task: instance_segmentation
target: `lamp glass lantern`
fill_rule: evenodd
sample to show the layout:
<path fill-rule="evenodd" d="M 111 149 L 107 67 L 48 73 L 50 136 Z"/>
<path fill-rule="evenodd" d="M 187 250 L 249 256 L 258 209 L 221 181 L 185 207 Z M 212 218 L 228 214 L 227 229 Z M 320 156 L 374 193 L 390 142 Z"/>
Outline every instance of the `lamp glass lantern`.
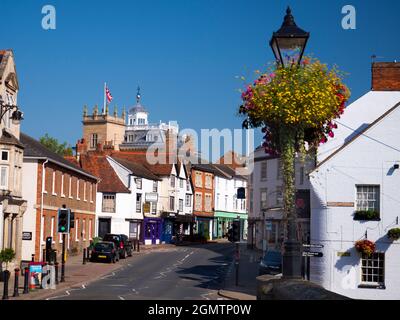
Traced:
<path fill-rule="evenodd" d="M 18 110 L 15 110 L 12 114 L 10 118 L 11 119 L 13 124 L 15 125 L 19 125 L 21 121 L 22 119 L 23 121 L 23 114 L 20 110 L 16 109 Z"/>
<path fill-rule="evenodd" d="M 288 6 L 284 19 L 283 23 L 281 27 L 278 31 L 274 32 L 270 41 L 270 45 L 277 61 L 284 67 L 290 66 L 294 64 L 300 64 L 307 42 L 309 38 L 309 33 L 299 28 L 296 24 L 290 8 Z"/>

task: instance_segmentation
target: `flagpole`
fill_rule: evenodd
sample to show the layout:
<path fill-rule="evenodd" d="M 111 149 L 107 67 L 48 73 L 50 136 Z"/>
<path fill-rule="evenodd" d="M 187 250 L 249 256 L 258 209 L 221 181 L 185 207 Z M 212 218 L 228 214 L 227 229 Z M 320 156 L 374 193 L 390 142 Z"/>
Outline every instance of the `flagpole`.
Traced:
<path fill-rule="evenodd" d="M 104 93 L 103 91 L 104 96 L 103 111 L 102 113 L 104 114 L 106 109 L 106 82 L 104 82 Z"/>

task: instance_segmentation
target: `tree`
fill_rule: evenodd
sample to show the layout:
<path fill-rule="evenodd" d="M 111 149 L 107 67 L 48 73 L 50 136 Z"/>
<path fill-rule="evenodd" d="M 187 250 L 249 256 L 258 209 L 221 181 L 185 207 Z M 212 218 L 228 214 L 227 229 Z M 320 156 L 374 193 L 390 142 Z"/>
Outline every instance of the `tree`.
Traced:
<path fill-rule="evenodd" d="M 10 248 L 7 248 L 0 251 L 0 260 L 1 262 L 6 264 L 6 270 L 8 270 L 8 264 L 15 258 L 15 254 L 14 250 Z"/>
<path fill-rule="evenodd" d="M 285 68 L 280 65 L 274 64 L 266 73 L 262 74 L 252 85 L 248 85 L 242 95 L 243 104 L 239 109 L 239 113 L 246 117 L 243 123 L 243 128 L 256 127 L 262 127 L 262 131 L 265 135 L 263 145 L 266 153 L 280 156 L 282 160 L 284 191 L 284 211 L 287 218 L 292 220 L 296 218 L 295 203 L 295 179 L 294 164 L 296 153 L 300 154 L 303 161 L 306 151 L 306 145 L 310 152 L 316 149 L 320 143 L 325 143 L 329 137 L 333 137 L 337 125 L 334 120 L 340 117 L 344 111 L 346 103 L 350 95 L 348 88 L 342 83 L 343 76 L 336 67 L 331 69 L 317 60 L 305 57 L 301 65 L 294 64 Z"/>
<path fill-rule="evenodd" d="M 73 152 L 71 147 L 67 142 L 61 143 L 56 139 L 52 137 L 51 137 L 46 133 L 44 136 L 39 139 L 39 142 L 47 148 L 52 151 L 62 156 L 72 156 Z"/>

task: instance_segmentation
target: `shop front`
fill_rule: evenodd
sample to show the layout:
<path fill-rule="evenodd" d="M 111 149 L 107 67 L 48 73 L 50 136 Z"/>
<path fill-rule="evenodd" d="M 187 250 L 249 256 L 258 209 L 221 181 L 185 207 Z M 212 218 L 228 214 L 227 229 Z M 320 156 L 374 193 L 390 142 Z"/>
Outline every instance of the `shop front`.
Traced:
<path fill-rule="evenodd" d="M 232 224 L 233 220 L 240 218 L 241 223 L 241 238 L 244 239 L 247 232 L 246 228 L 247 228 L 247 214 L 242 214 L 230 212 L 220 211 L 215 211 L 214 215 L 214 219 L 213 238 L 223 238 L 227 237 L 228 231 Z"/>
<path fill-rule="evenodd" d="M 151 245 L 160 244 L 162 231 L 162 219 L 160 218 L 144 218 L 143 225 L 144 244 L 147 245 Z"/>
<path fill-rule="evenodd" d="M 192 232 L 193 222 L 194 222 L 192 214 L 181 214 L 166 212 L 162 213 L 163 221 L 163 227 L 161 241 L 164 243 L 172 243 L 178 234 L 183 235 L 190 235 Z"/>

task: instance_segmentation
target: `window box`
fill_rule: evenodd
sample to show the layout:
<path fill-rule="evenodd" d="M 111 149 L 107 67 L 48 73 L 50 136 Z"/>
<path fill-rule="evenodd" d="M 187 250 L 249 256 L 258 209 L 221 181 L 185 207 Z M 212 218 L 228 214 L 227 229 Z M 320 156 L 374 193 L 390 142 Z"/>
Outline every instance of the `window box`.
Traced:
<path fill-rule="evenodd" d="M 354 214 L 353 220 L 362 221 L 380 221 L 380 215 L 378 211 L 370 210 L 357 210 L 359 211 L 355 211 Z"/>
<path fill-rule="evenodd" d="M 389 239 L 393 240 L 397 240 L 400 239 L 400 228 L 394 228 L 389 230 L 387 235 Z"/>
<path fill-rule="evenodd" d="M 357 286 L 359 287 L 357 288 L 372 289 L 384 289 L 382 290 L 386 289 L 385 285 L 383 284 L 361 284 Z"/>

